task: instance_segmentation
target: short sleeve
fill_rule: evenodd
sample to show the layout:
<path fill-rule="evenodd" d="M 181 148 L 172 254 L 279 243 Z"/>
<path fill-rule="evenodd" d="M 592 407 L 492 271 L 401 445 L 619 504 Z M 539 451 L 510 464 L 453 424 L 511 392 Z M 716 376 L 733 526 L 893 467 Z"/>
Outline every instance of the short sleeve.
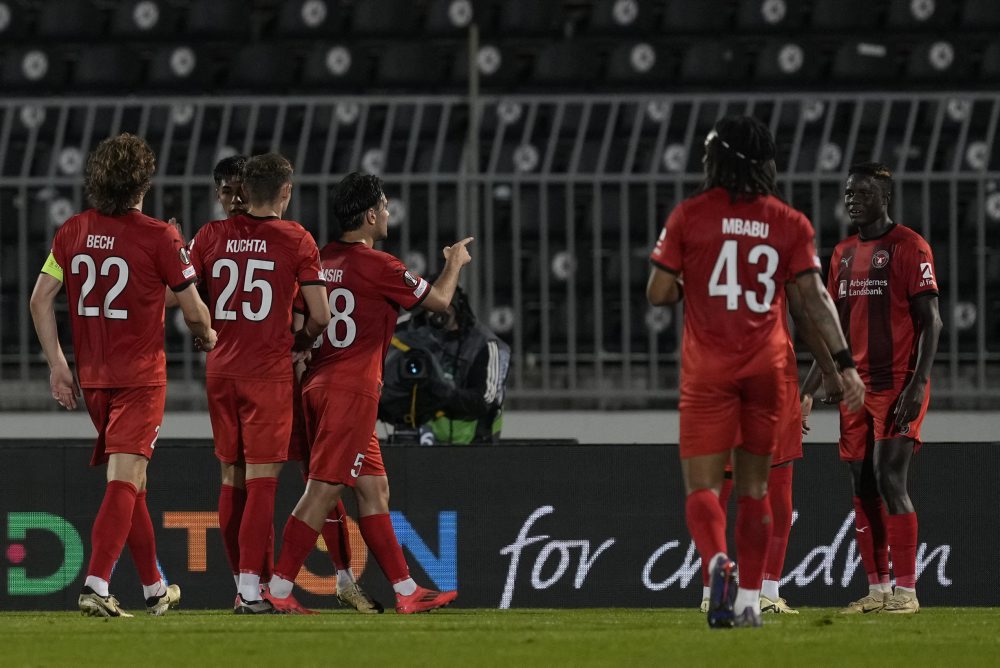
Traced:
<path fill-rule="evenodd" d="M 408 310 L 416 308 L 427 296 L 430 292 L 431 286 L 426 280 L 410 271 L 395 257 L 389 256 L 379 277 L 378 290 L 384 297 Z"/>
<path fill-rule="evenodd" d="M 298 252 L 299 263 L 297 270 L 297 280 L 300 285 L 325 285 L 325 280 L 321 272 L 319 250 L 311 234 L 306 232 L 300 240 Z"/>
<path fill-rule="evenodd" d="M 198 231 L 188 244 L 188 248 L 189 258 L 197 276 L 205 276 L 205 263 L 204 252 L 209 246 L 207 239 L 209 226 L 205 225 Z"/>
<path fill-rule="evenodd" d="M 682 231 L 683 209 L 679 206 L 673 209 L 662 229 L 653 250 L 650 255 L 650 261 L 654 266 L 674 274 L 681 274 L 683 270 L 683 244 Z"/>
<path fill-rule="evenodd" d="M 924 294 L 939 294 L 932 252 L 928 243 L 921 237 L 917 237 L 906 247 L 905 262 L 900 263 L 900 271 L 904 272 L 903 282 L 907 287 L 907 296 L 911 298 Z"/>
<path fill-rule="evenodd" d="M 64 274 L 63 269 L 56 260 L 53 253 L 50 252 L 41 270 L 41 272 L 49 275 L 56 279 L 60 282 L 64 282 Z"/>
<path fill-rule="evenodd" d="M 797 277 L 805 273 L 821 271 L 821 264 L 817 255 L 814 241 L 815 233 L 813 226 L 806 216 L 796 211 L 793 218 L 795 233 L 791 251 L 788 270 L 790 277 Z"/>
<path fill-rule="evenodd" d="M 173 291 L 178 292 L 197 280 L 197 272 L 192 263 L 189 250 L 183 241 L 177 229 L 170 225 L 166 225 L 160 242 L 155 250 L 155 258 L 161 278 Z"/>

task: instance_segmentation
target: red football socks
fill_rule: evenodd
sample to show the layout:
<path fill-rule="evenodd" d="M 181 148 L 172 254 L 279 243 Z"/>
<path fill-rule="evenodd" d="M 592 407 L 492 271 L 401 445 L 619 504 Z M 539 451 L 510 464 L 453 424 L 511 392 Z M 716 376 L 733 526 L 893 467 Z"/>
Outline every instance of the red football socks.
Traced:
<path fill-rule="evenodd" d="M 345 508 L 342 501 L 338 501 L 336 508 L 332 511 L 323 526 L 322 533 L 325 542 L 332 562 L 337 571 L 344 571 L 350 568 L 352 556 L 346 521 L 347 517 Z"/>
<path fill-rule="evenodd" d="M 274 569 L 275 575 L 290 582 L 294 582 L 308 555 L 316 545 L 319 533 L 293 515 L 290 515 L 283 532 L 282 549 L 278 562 Z"/>
<path fill-rule="evenodd" d="M 131 523 L 131 528 L 127 537 L 127 543 L 140 578 L 140 582 L 145 586 L 150 586 L 158 583 L 161 578 L 157 564 L 154 528 L 148 510 L 146 502 L 147 492 L 144 490 L 136 494 Z"/>
<path fill-rule="evenodd" d="M 359 522 L 362 537 L 388 580 L 393 584 L 406 580 L 410 577 L 408 567 L 396 537 L 389 514 L 385 513 L 360 517 Z"/>
<path fill-rule="evenodd" d="M 719 504 L 725 517 L 727 515 L 728 507 L 728 502 L 731 497 L 734 483 L 732 478 L 724 478 L 720 491 L 719 499 Z M 710 583 L 709 560 L 702 559 L 702 567 L 701 565 L 703 585 L 708 587 Z"/>
<path fill-rule="evenodd" d="M 218 508 L 220 530 L 227 556 L 233 573 L 238 574 L 240 567 L 239 533 L 247 497 L 247 490 L 228 485 L 221 485 Z"/>
<path fill-rule="evenodd" d="M 761 590 L 765 561 L 772 533 L 771 509 L 768 494 L 762 499 L 755 499 L 749 496 L 738 497 L 738 507 L 735 531 L 735 536 L 741 589 L 750 590 Z"/>
<path fill-rule="evenodd" d="M 275 532 L 272 520 L 268 540 L 266 545 L 264 559 L 260 575 L 261 583 L 266 584 L 271 580 L 274 570 L 274 556 Z"/>
<path fill-rule="evenodd" d="M 854 496 L 853 500 L 855 511 L 855 535 L 857 546 L 867 577 L 869 585 L 876 585 L 882 583 L 888 583 L 888 547 L 882 502 L 879 497 L 861 498 Z"/>
<path fill-rule="evenodd" d="M 120 555 L 131 529 L 133 512 L 136 503 L 137 489 L 132 483 L 113 479 L 107 483 L 105 495 L 93 525 L 91 536 L 92 553 L 87 572 L 87 576 L 93 576 L 108 582 L 113 567 Z"/>
<path fill-rule="evenodd" d="M 719 502 L 719 497 L 712 491 L 708 489 L 699 489 L 688 495 L 686 499 L 686 519 L 688 528 L 703 563 L 703 568 L 707 568 L 707 563 L 719 552 L 726 553 L 726 516 Z"/>
<path fill-rule="evenodd" d="M 274 477 L 260 477 L 246 480 L 247 499 L 239 532 L 239 569 L 241 573 L 260 574 L 263 569 L 268 540 L 273 531 L 273 519 L 277 481 Z"/>
<path fill-rule="evenodd" d="M 793 507 L 792 496 L 792 487 L 793 469 L 791 464 L 770 469 L 767 497 L 770 501 L 772 520 L 772 533 L 767 552 L 764 573 L 764 580 L 780 581 L 783 569 L 791 527 Z"/>
<path fill-rule="evenodd" d="M 916 512 L 887 516 L 888 542 L 892 553 L 893 569 L 897 586 L 915 590 L 916 576 L 916 556 L 918 525 Z"/>

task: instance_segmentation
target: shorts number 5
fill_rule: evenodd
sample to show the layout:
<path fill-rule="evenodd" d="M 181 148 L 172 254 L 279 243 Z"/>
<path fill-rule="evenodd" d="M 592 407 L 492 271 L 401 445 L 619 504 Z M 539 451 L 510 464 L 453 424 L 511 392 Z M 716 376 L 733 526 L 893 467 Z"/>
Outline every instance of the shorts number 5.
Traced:
<path fill-rule="evenodd" d="M 362 453 L 358 453 L 351 471 L 351 475 L 356 478 L 360 477 L 359 476 L 363 461 L 365 455 Z"/>

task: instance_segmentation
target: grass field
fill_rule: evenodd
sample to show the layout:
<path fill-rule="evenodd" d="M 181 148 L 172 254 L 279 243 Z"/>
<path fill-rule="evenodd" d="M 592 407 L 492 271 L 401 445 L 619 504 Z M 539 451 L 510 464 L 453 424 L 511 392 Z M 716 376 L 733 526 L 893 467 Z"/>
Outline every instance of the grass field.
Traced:
<path fill-rule="evenodd" d="M 764 629 L 709 630 L 701 613 L 674 609 L 493 610 L 445 609 L 428 614 L 365 616 L 342 610 L 314 616 L 237 617 L 226 611 L 178 611 L 160 619 L 138 614 L 134 619 L 102 620 L 69 613 L 0 613 L 0 666 L 167 665 L 183 668 L 211 665 L 276 666 L 505 666 L 515 668 L 530 666 L 678 665 L 707 666 L 849 665 L 854 666 L 943 666 L 998 665 L 1000 646 L 1000 608 L 926 608 L 915 616 L 838 616 L 833 609 L 806 609 L 798 616 L 767 616 Z"/>

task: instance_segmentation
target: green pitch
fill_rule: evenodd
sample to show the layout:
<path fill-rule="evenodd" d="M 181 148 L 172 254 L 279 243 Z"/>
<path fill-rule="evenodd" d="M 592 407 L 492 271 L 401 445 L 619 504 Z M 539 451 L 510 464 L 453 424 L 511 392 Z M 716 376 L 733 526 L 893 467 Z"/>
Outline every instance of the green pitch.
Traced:
<path fill-rule="evenodd" d="M 74 613 L 0 613 L 0 662 L 3 666 L 158 665 L 186 668 L 221 665 L 305 667 L 458 666 L 520 668 L 531 666 L 808 666 L 833 665 L 870 666 L 946 666 L 997 665 L 1000 648 L 1000 608 L 926 608 L 915 616 L 838 616 L 832 609 L 804 609 L 799 616 L 767 616 L 762 629 L 708 630 L 704 616 L 695 611 L 670 609 L 498 610 L 447 609 L 426 614 L 365 616 L 342 610 L 311 616 L 236 617 L 229 612 L 180 610 L 158 619 L 140 613 L 133 619 L 106 620 L 82 617 Z"/>

